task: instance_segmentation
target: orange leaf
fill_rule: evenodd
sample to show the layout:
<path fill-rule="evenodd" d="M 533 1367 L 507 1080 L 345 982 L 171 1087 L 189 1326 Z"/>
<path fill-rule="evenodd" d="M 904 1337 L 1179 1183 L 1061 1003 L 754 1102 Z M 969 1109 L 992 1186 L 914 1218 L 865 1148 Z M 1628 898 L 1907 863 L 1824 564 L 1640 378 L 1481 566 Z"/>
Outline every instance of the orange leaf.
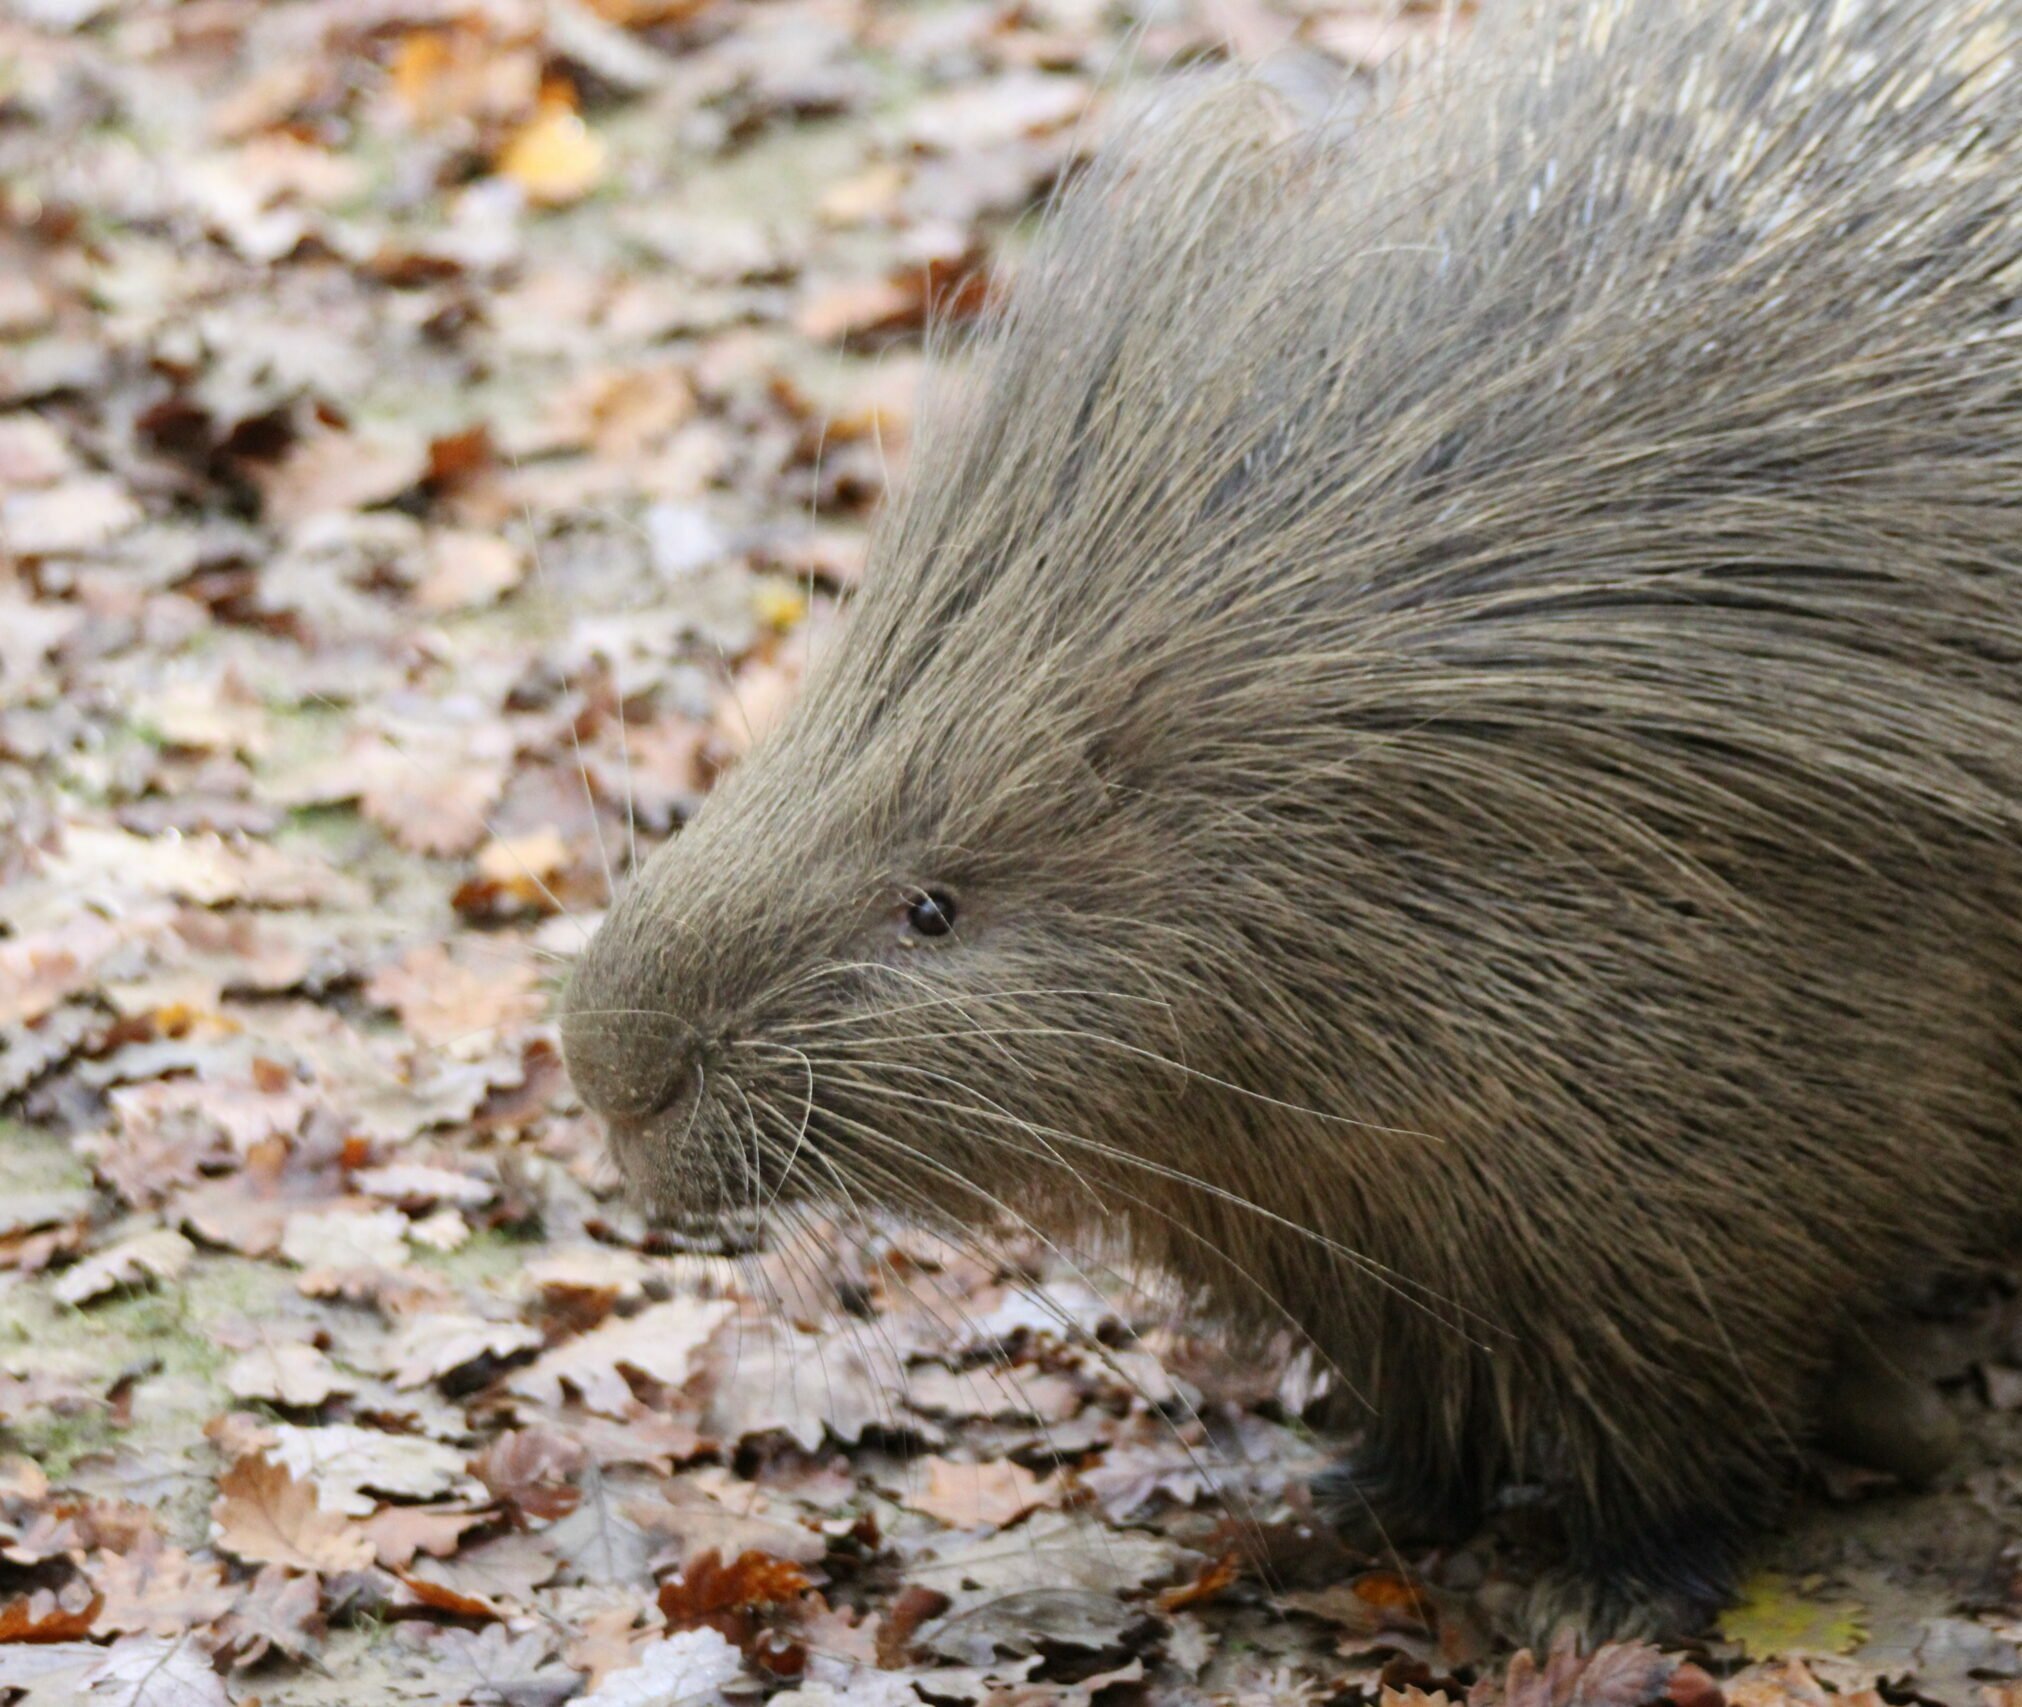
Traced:
<path fill-rule="evenodd" d="M 659 1606 L 668 1623 L 675 1630 L 690 1628 L 717 1613 L 754 1611 L 794 1600 L 812 1586 L 800 1564 L 757 1551 L 746 1551 L 726 1567 L 712 1548 L 660 1586 Z"/>
<path fill-rule="evenodd" d="M 1215 1598 L 1235 1581 L 1240 1573 L 1237 1555 L 1231 1550 L 1204 1567 L 1193 1580 L 1166 1590 L 1157 1598 L 1161 1610 L 1169 1613 L 1206 1602 Z"/>
<path fill-rule="evenodd" d="M 606 147 L 571 106 L 546 101 L 538 114 L 510 137 L 498 155 L 496 171 L 519 185 L 533 202 L 555 206 L 576 200 L 593 190 L 603 175 L 606 162 Z"/>
<path fill-rule="evenodd" d="M 62 1598 L 49 1589 L 38 1589 L 28 1596 L 0 1604 L 0 1643 L 45 1643 L 83 1640 L 89 1633 L 103 1600 L 95 1592 L 85 1601 L 75 1592 Z"/>

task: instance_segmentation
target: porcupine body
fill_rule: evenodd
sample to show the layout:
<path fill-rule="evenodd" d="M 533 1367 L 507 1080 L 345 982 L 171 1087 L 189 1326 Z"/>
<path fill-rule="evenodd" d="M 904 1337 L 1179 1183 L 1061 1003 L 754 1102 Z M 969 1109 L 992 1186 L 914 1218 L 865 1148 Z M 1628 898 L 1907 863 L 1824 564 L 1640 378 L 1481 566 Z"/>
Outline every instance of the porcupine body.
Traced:
<path fill-rule="evenodd" d="M 578 969 L 564 1022 L 571 1067 L 630 1175 L 664 1202 L 713 1212 L 782 1190 L 974 1224 L 1123 1227 L 1237 1320 L 1295 1321 L 1365 1406 L 1352 1496 L 1394 1534 L 1466 1526 L 1511 1481 L 1548 1484 L 1601 1624 L 1720 1592 L 1747 1529 L 1775 1516 L 1834 1348 L 1915 1272 L 2003 1237 L 2022 1197 L 2022 87 L 2008 0 L 1592 0 L 1497 24 L 1343 132 L 1300 129 L 1240 80 L 1170 102 L 1069 194 L 958 378 L 942 385 L 856 606 L 788 719 L 623 896 Z"/>

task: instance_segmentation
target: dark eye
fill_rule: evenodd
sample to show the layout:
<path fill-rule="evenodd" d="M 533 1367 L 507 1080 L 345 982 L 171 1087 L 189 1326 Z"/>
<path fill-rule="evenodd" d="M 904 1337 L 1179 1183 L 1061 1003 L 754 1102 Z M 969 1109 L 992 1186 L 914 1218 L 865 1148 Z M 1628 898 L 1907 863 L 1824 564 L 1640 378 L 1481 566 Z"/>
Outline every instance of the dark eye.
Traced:
<path fill-rule="evenodd" d="M 925 890 L 908 906 L 905 923 L 916 936 L 931 938 L 944 936 L 952 931 L 956 916 L 956 907 L 952 897 L 942 890 Z"/>

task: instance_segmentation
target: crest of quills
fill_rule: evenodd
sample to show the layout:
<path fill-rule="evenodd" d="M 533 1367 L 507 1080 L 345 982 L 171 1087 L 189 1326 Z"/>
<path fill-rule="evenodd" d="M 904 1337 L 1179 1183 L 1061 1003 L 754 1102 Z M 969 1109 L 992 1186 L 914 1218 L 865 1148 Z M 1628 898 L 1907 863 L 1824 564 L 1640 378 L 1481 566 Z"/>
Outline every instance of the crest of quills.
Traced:
<path fill-rule="evenodd" d="M 0 8 L 0 1703 L 5 1707 L 2021 1707 L 2022 1305 L 1993 1284 L 1890 1351 L 1900 1392 L 1969 1424 L 1930 1492 L 1823 1459 L 1757 1574 L 1690 1658 L 1639 1640 L 1511 1657 L 1554 1564 L 1562 1488 L 1500 1489 L 1488 1527 L 1391 1551 L 1316 1523 L 1309 1486 L 1365 1416 L 1251 1280 L 1296 1312 L 1396 1285 L 1459 1323 L 1492 1381 L 1516 1332 L 1540 1334 L 1549 1232 L 1692 1199 L 1664 1230 L 1692 1260 L 1598 1282 L 1563 1368 L 1670 1428 L 1669 1408 L 1772 1457 L 1818 1358 L 1777 1361 L 1777 1299 L 1719 1290 L 1750 1239 L 1764 1276 L 1882 1260 L 1843 1189 L 1786 1164 L 1753 1175 L 1752 1219 L 1723 1220 L 1729 1173 L 1666 1153 L 1531 1182 L 1484 1224 L 1447 1211 L 1481 1135 L 1454 1120 L 1560 1107 L 1531 1032 L 1590 988 L 1595 1083 L 1620 1088 L 1674 966 L 1625 995 L 1577 955 L 1638 942 L 1656 889 L 1729 957 L 1739 1073 L 1765 961 L 1823 922 L 1737 876 L 1801 801 L 1873 964 L 1957 934 L 1968 849 L 2006 797 L 1989 583 L 1941 693 L 1897 690 L 1964 622 L 1956 586 L 1999 558 L 2003 98 L 1943 71 L 2000 58 L 1999 14 L 1834 12 L 1895 45 L 1624 17 L 1605 47 L 1514 25 L 1412 94 L 1370 98 L 1375 66 L 1446 26 L 1355 0 L 17 0 Z M 714 1095 L 752 1099 L 757 1168 L 694 1154 L 658 1222 L 629 1200 L 563 1070 L 549 1010 L 611 883 L 691 815 L 792 697 L 805 642 L 847 603 L 888 478 L 910 490 L 834 667 L 889 638 L 925 698 L 894 695 L 886 736 L 917 739 L 985 622 L 992 670 L 890 796 L 825 789 L 745 874 L 756 896 L 829 900 L 871 839 L 932 830 L 878 890 L 852 1000 L 911 981 L 903 1054 L 829 1033 L 788 1083 L 715 1052 L 761 1033 L 695 1038 Z M 1609 539 L 1700 624 L 1727 611 L 1738 647 L 1778 641 L 1750 682 L 1697 683 L 1734 700 L 1740 748 L 1666 724 L 1669 607 L 1624 607 L 1600 560 Z M 1285 1195 L 1308 1228 L 1335 1179 L 1375 1189 L 1368 1235 L 1284 1230 L 1274 1259 L 1253 1210 L 1090 1147 L 1211 1128 L 1257 1139 L 1233 1198 Z M 1754 571 L 1878 562 L 1867 711 L 1786 624 L 1846 610 L 1847 585 L 1792 583 L 1767 626 Z M 1231 950 L 1370 927 L 1325 1000 L 1219 991 Z M 985 333 L 980 385 L 915 419 L 928 305 L 959 321 L 983 308 L 978 267 L 1022 323 Z M 1326 551 L 1390 579 L 1354 632 L 1382 671 L 1330 684 Z M 1998 909 L 1978 922 L 1942 1016 L 1968 1049 L 1997 997 Z M 1192 78 L 1204 56 L 1323 104 L 1373 177 L 1258 93 Z M 743 838 L 806 731 L 785 733 L 695 829 Z M 1033 200 L 1121 127 L 1120 151 L 1035 251 L 1019 220 Z M 1502 1078 L 1417 1076 L 1450 1103 L 1392 1132 L 1350 1124 L 1430 1059 Z M 1369 871 L 1410 867 L 1417 910 L 1382 924 L 1385 895 L 1334 871 L 1351 797 Z M 1357 1371 L 1345 1314 L 1322 1323 L 1372 1402 L 1437 1394 L 1443 1361 Z M 747 974 L 806 953 L 805 908 L 723 939 Z M 1865 1407 L 1901 1474 L 1944 1446 L 1913 1403 Z M 1638 711 L 1603 794 L 1599 731 L 1565 696 L 1604 683 L 1615 714 Z M 997 813 L 1004 874 L 957 867 L 963 813 Z M 1633 93 L 1582 145 L 1538 142 L 1597 89 Z M 1361 731 L 1341 774 L 1317 778 L 1285 735 Z M 1428 1280 L 1447 1263 L 1507 1285 L 1479 1320 Z M 1567 162 L 1618 165 L 1570 242 Z M 1672 1311 L 1607 1367 L 1606 1307 Z M 1902 1193 L 1936 1242 L 1950 1162 Z M 1368 1004 L 1361 1068 L 1317 1020 Z M 1195 862 L 1239 849 L 1203 931 Z M 1405 972 L 1452 975 L 1450 1002 L 1391 1004 Z M 1731 145 L 1707 195 L 1684 196 L 1718 123 Z M 996 954 L 988 1000 L 939 998 Z M 1850 236 L 1827 243 L 1807 206 L 1838 205 Z"/>

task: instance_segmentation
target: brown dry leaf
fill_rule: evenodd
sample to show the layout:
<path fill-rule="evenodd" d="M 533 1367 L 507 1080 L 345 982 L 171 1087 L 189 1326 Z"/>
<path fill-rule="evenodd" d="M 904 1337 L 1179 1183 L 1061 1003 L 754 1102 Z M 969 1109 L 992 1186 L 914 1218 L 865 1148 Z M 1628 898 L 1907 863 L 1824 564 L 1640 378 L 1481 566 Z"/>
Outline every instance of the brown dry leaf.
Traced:
<path fill-rule="evenodd" d="M 659 1587 L 658 1607 L 672 1629 L 692 1628 L 723 1612 L 745 1612 L 795 1601 L 812 1587 L 812 1580 L 798 1563 L 751 1550 L 726 1565 L 714 1550 L 704 1552 Z"/>
<path fill-rule="evenodd" d="M 213 1543 L 242 1559 L 310 1572 L 361 1570 L 374 1561 L 372 1541 L 353 1523 L 320 1507 L 313 1484 L 296 1478 L 283 1466 L 256 1455 L 240 1458 L 218 1480 L 219 1495 L 212 1507 Z"/>
<path fill-rule="evenodd" d="M 1169 1614 L 1213 1600 L 1237 1581 L 1240 1575 L 1240 1559 L 1234 1551 L 1228 1551 L 1202 1568 L 1191 1581 L 1163 1591 L 1157 1599 L 1161 1611 Z"/>
<path fill-rule="evenodd" d="M 0 1603 L 0 1643 L 49 1643 L 79 1640 L 90 1634 L 102 1600 L 82 1582 L 72 1582 L 59 1591 L 38 1588 L 25 1596 Z"/>
<path fill-rule="evenodd" d="M 550 826 L 524 836 L 492 839 L 478 850 L 475 862 L 480 879 L 527 907 L 553 908 L 555 889 L 570 859 L 569 848 L 558 831 Z"/>
<path fill-rule="evenodd" d="M 298 1660 L 316 1653 L 325 1635 L 319 1580 L 313 1575 L 291 1576 L 283 1566 L 268 1563 L 246 1587 L 234 1611 L 225 1619 L 220 1632 L 233 1651 L 233 1665 L 242 1668 L 256 1665 L 274 1650 Z"/>
<path fill-rule="evenodd" d="M 797 1609 L 813 1584 L 805 1571 L 793 1561 L 749 1550 L 726 1565 L 715 1551 L 706 1551 L 685 1562 L 681 1571 L 661 1584 L 657 1604 L 670 1629 L 677 1631 L 708 1629 L 719 1633 L 765 1670 L 779 1675 L 794 1676 L 805 1666 L 805 1652 L 775 1629 L 777 1613 Z"/>
<path fill-rule="evenodd" d="M 572 1481 L 585 1467 L 586 1455 L 581 1445 L 569 1436 L 539 1427 L 505 1431 L 486 1446 L 471 1462 L 471 1468 L 497 1500 L 533 1519 L 550 1520 L 562 1517 L 575 1508 L 582 1495 Z"/>
<path fill-rule="evenodd" d="M 913 1469 L 925 1472 L 924 1488 L 908 1483 L 898 1502 L 954 1528 L 1003 1527 L 1037 1507 L 1061 1504 L 1064 1491 L 1057 1474 L 1041 1478 L 1009 1459 L 965 1463 L 931 1455 L 917 1462 Z"/>
<path fill-rule="evenodd" d="M 512 962 L 501 952 L 473 952 L 469 964 L 457 958 L 448 946 L 424 942 L 376 972 L 366 988 L 370 1000 L 399 1014 L 406 1027 L 426 1045 L 469 1059 L 486 1052 L 497 1033 L 533 1024 L 543 1012 L 538 973 L 531 961 Z"/>
<path fill-rule="evenodd" d="M 93 1634 L 144 1633 L 171 1636 L 214 1623 L 231 1611 L 240 1598 L 240 1590 L 224 1582 L 224 1567 L 213 1561 L 199 1561 L 177 1548 L 155 1544 L 126 1555 L 101 1555 L 88 1565 L 88 1576 L 102 1599 L 92 1623 Z"/>
<path fill-rule="evenodd" d="M 417 437 L 395 440 L 373 439 L 334 430 L 314 433 L 297 441 L 280 461 L 258 475 L 268 516 L 284 529 L 298 527 L 321 514 L 343 514 L 387 502 L 419 484 L 427 472 L 427 446 Z"/>
<path fill-rule="evenodd" d="M 586 1616 L 579 1632 L 567 1643 L 564 1652 L 569 1663 L 586 1676 L 589 1687 L 595 1688 L 610 1674 L 632 1667 L 638 1649 L 648 1637 L 648 1633 L 634 1629 L 638 1614 L 632 1606 L 623 1604 Z"/>
<path fill-rule="evenodd" d="M 520 449 L 531 451 L 588 450 L 613 463 L 624 463 L 636 458 L 695 415 L 697 403 L 684 366 L 670 361 L 589 370 L 572 379 L 554 400 L 538 433 Z"/>
<path fill-rule="evenodd" d="M 194 1258 L 196 1248 L 182 1234 L 159 1227 L 120 1242 L 66 1271 L 51 1290 L 60 1302 L 75 1305 L 97 1298 L 122 1286 L 136 1285 L 145 1280 L 168 1281 L 180 1275 Z"/>
<path fill-rule="evenodd" d="M 454 1554 L 464 1534 L 487 1520 L 483 1512 L 459 1508 L 387 1505 L 370 1515 L 360 1526 L 370 1540 L 380 1563 L 392 1570 L 406 1570 L 420 1553 L 440 1558 Z"/>
<path fill-rule="evenodd" d="M 486 1540 L 450 1555 L 415 1566 L 411 1576 L 424 1579 L 444 1592 L 488 1603 L 526 1607 L 534 1604 L 536 1591 L 554 1579 L 561 1569 L 560 1551 L 546 1535 L 508 1534 Z"/>

